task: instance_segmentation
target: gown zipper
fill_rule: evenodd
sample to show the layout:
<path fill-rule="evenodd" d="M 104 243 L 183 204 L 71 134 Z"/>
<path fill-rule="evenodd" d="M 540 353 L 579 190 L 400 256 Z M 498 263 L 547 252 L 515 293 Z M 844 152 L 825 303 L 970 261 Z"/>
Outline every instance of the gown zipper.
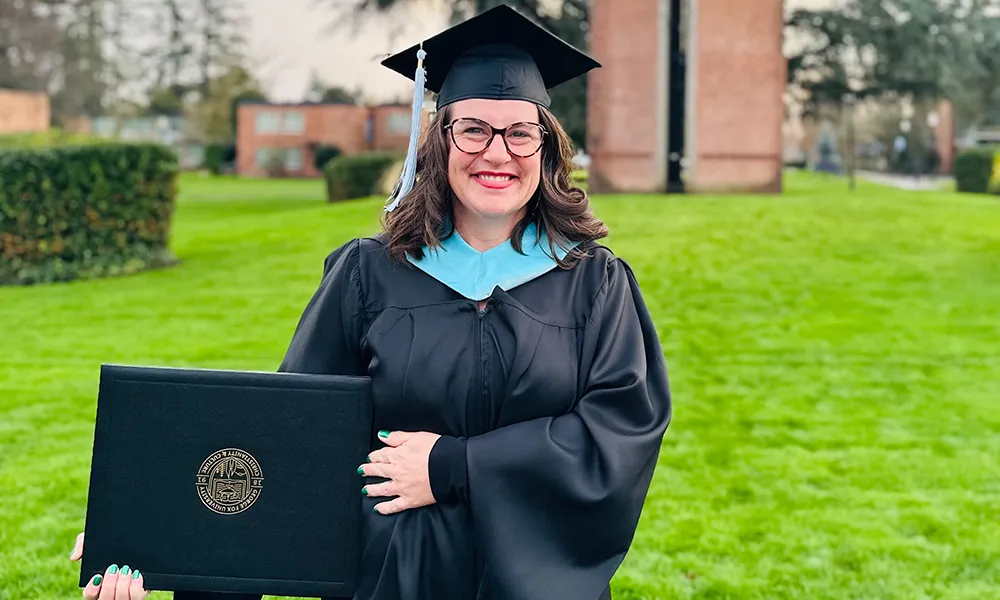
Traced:
<path fill-rule="evenodd" d="M 488 298 L 480 309 L 477 302 L 476 308 L 478 313 L 477 342 L 477 368 L 479 395 L 479 404 L 476 408 L 479 412 L 479 433 L 486 433 L 488 424 L 488 411 L 486 410 L 487 394 L 485 343 L 485 318 L 490 302 Z M 481 589 L 481 584 L 485 569 L 485 559 L 477 544 L 475 552 L 476 581 L 481 583 L 476 589 Z"/>
<path fill-rule="evenodd" d="M 489 398 L 487 377 L 488 373 L 486 358 L 485 319 L 489 306 L 490 299 L 487 299 L 482 308 L 478 310 L 478 353 L 479 389 L 479 425 L 480 433 L 485 433 L 488 429 L 490 421 L 489 411 L 487 409 L 487 403 Z"/>

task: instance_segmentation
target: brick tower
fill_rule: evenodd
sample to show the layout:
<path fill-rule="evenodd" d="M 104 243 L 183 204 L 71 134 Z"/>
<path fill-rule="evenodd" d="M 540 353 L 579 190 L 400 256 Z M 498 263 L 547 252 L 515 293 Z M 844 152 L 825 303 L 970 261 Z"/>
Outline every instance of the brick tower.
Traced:
<path fill-rule="evenodd" d="M 694 192 L 776 192 L 781 190 L 783 98 L 787 67 L 782 53 L 783 19 L 782 0 L 594 0 L 590 11 L 591 53 L 604 67 L 589 74 L 588 151 L 592 159 L 590 183 L 593 192 L 662 192 L 680 189 L 680 171 L 683 157 L 683 189 Z"/>

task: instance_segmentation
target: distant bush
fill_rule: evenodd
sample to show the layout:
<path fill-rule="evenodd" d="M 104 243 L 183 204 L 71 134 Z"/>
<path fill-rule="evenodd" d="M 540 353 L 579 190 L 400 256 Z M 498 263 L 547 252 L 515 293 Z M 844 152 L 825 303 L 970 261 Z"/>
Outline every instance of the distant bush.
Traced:
<path fill-rule="evenodd" d="M 376 194 L 386 171 L 392 167 L 401 157 L 394 153 L 375 152 L 355 155 L 342 155 L 327 163 L 324 169 L 324 176 L 326 181 L 328 201 L 332 202 L 342 200 L 367 197 Z"/>
<path fill-rule="evenodd" d="M 313 151 L 314 165 L 317 171 L 322 172 L 326 164 L 335 158 L 341 155 L 341 151 L 338 147 L 330 145 L 318 145 Z"/>
<path fill-rule="evenodd" d="M 168 248 L 170 222 L 173 210 L 178 163 L 176 155 L 165 147 L 152 144 L 107 144 L 34 149 L 0 150 L 0 284 L 33 284 L 130 273 L 175 262 Z"/>
<path fill-rule="evenodd" d="M 235 161 L 236 155 L 236 146 L 233 144 L 228 144 L 212 143 L 205 146 L 204 168 L 212 173 L 217 175 L 223 172 L 224 168 Z"/>
<path fill-rule="evenodd" d="M 399 155 L 393 163 L 386 168 L 375 188 L 374 193 L 387 198 L 391 195 L 401 176 L 405 162 L 405 156 Z"/>
<path fill-rule="evenodd" d="M 974 193 L 1000 192 L 995 186 L 991 189 L 991 177 L 994 166 L 994 158 L 998 149 L 991 147 L 973 147 L 960 152 L 956 158 L 953 169 L 957 190 L 961 192 Z"/>

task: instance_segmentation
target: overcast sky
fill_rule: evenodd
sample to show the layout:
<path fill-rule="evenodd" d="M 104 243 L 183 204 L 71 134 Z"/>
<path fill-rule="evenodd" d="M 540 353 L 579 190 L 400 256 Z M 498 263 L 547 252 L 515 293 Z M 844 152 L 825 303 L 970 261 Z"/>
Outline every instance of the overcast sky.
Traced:
<path fill-rule="evenodd" d="M 244 0 L 252 25 L 248 35 L 251 55 L 256 63 L 255 69 L 275 101 L 301 101 L 308 87 L 311 71 L 315 71 L 328 83 L 353 89 L 360 87 L 376 101 L 391 99 L 397 96 L 407 97 L 412 94 L 412 82 L 378 64 L 386 54 L 398 51 L 438 32 L 446 26 L 447 13 L 430 0 L 423 11 L 412 10 L 394 17 L 376 17 L 354 36 L 349 27 L 333 32 L 328 31 L 337 13 L 334 9 L 317 5 L 323 0 Z"/>
<path fill-rule="evenodd" d="M 408 99 L 412 93 L 412 84 L 406 78 L 379 65 L 379 61 L 387 54 L 401 50 L 446 28 L 447 12 L 442 7 L 443 0 L 410 0 L 410 4 L 422 3 L 422 9 L 402 11 L 391 17 L 375 17 L 354 37 L 348 29 L 329 32 L 337 12 L 330 5 L 339 0 L 244 0 L 251 23 L 249 37 L 251 53 L 257 63 L 256 70 L 275 101 L 301 101 L 307 90 L 311 71 L 317 72 L 327 83 L 354 89 L 360 86 L 375 102 L 399 98 Z M 831 0 L 786 0 L 786 9 L 827 6 Z"/>

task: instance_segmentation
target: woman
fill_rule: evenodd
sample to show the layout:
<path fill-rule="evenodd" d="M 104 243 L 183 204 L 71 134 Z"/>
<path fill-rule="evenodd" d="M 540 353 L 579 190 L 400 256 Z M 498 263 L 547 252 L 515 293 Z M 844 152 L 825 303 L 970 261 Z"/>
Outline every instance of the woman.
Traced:
<path fill-rule="evenodd" d="M 305 310 L 280 369 L 284 371 L 371 376 L 381 445 L 358 470 L 364 479 L 364 541 L 356 600 L 610 599 L 610 581 L 631 543 L 672 409 L 662 351 L 631 270 L 596 241 L 607 234 L 604 225 L 592 215 L 585 193 L 570 186 L 572 144 L 549 110 L 548 88 L 594 67 L 595 63 L 502 6 L 425 42 L 429 88 L 438 93 L 438 108 L 419 150 L 417 177 L 411 191 L 405 178 L 378 237 L 351 240 L 327 256 L 322 283 Z M 417 64 L 417 47 L 384 63 L 401 71 Z M 236 599 L 244 596 L 176 593 L 176 599 Z M 84 597 L 97 598 L 100 585 L 87 585 Z"/>

